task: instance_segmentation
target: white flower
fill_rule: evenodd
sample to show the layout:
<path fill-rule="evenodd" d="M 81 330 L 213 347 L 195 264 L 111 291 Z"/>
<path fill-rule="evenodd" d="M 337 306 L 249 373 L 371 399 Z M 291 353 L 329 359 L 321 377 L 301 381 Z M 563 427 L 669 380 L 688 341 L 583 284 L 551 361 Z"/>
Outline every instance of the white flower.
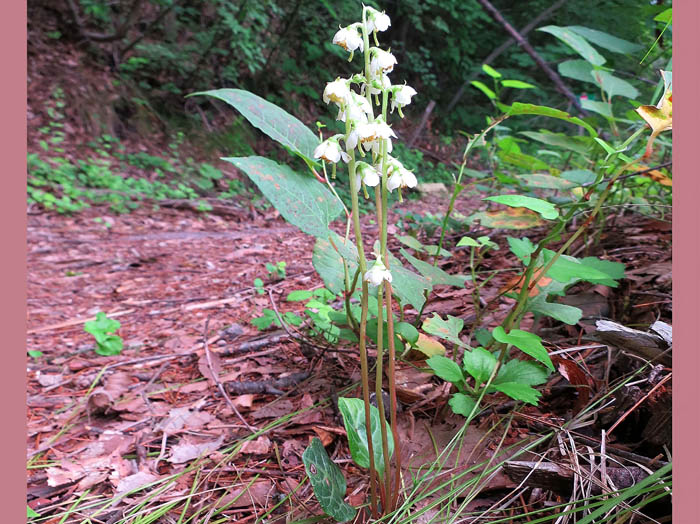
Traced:
<path fill-rule="evenodd" d="M 391 53 L 378 48 L 372 47 L 373 56 L 370 62 L 370 71 L 373 75 L 377 75 L 383 72 L 388 73 L 392 71 L 394 66 L 397 62 L 396 58 Z"/>
<path fill-rule="evenodd" d="M 385 280 L 390 283 L 392 282 L 392 276 L 390 272 L 384 265 L 378 257 L 374 263 L 372 267 L 366 272 L 363 279 L 373 286 L 379 286 Z"/>
<path fill-rule="evenodd" d="M 393 191 L 395 189 L 401 187 L 401 188 L 405 187 L 414 188 L 417 184 L 417 180 L 414 174 L 408 170 L 397 159 L 391 158 L 387 161 L 387 173 L 389 174 L 389 178 L 387 182 L 387 187 L 389 191 Z"/>
<path fill-rule="evenodd" d="M 381 93 L 385 90 L 391 87 L 391 82 L 387 75 L 381 73 L 381 76 L 372 78 L 371 82 L 368 85 L 368 90 L 371 95 L 376 95 Z"/>
<path fill-rule="evenodd" d="M 393 112 L 397 104 L 400 108 L 411 103 L 411 98 L 418 93 L 411 87 L 406 85 L 395 87 L 392 93 L 392 104 L 391 111 Z"/>
<path fill-rule="evenodd" d="M 324 90 L 323 97 L 324 103 L 330 103 L 331 101 L 335 103 L 339 106 L 346 103 L 349 98 L 351 92 L 347 81 L 339 78 L 332 82 L 329 82 Z"/>
<path fill-rule="evenodd" d="M 346 106 L 340 110 L 337 119 L 345 122 L 347 117 L 352 123 L 363 122 L 361 121 L 367 122 L 367 115 L 372 114 L 372 109 L 370 104 L 367 99 L 351 91 L 350 90 L 350 95 L 346 100 Z"/>
<path fill-rule="evenodd" d="M 322 142 L 314 149 L 314 158 L 319 158 L 332 163 L 337 163 L 341 158 L 347 163 L 350 159 L 349 155 L 341 149 L 341 148 L 336 137 L 333 137 Z"/>
<path fill-rule="evenodd" d="M 367 7 L 367 24 L 366 22 L 367 31 L 370 32 L 376 30 L 381 32 L 386 30 L 391 24 L 390 17 L 383 12 L 380 12 L 371 7 Z"/>
<path fill-rule="evenodd" d="M 363 41 L 357 30 L 352 26 L 347 26 L 349 27 L 342 28 L 336 33 L 333 39 L 333 44 L 336 44 L 342 47 L 347 51 L 352 52 L 357 49 L 363 52 Z"/>
<path fill-rule="evenodd" d="M 367 186 L 374 187 L 378 185 L 380 181 L 379 174 L 374 167 L 364 162 L 360 161 L 356 163 L 356 183 L 357 191 L 359 191 L 361 181 Z"/>

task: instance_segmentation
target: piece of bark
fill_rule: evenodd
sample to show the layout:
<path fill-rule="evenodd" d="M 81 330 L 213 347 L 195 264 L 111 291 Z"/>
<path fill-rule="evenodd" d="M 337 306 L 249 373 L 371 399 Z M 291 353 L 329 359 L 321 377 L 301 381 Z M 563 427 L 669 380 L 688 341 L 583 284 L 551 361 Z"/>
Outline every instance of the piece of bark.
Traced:
<path fill-rule="evenodd" d="M 296 385 L 300 382 L 307 379 L 311 375 L 307 372 L 292 373 L 289 376 L 278 379 L 260 381 L 240 382 L 226 383 L 225 386 L 228 392 L 235 395 L 262 393 L 277 395 L 281 395 L 285 393 L 280 389 Z"/>
<path fill-rule="evenodd" d="M 626 327 L 611 321 L 599 320 L 596 324 L 595 336 L 602 342 L 650 360 L 659 362 L 670 367 L 672 362 L 670 348 L 665 337 L 670 337 L 671 326 L 665 325 L 665 328 L 655 323 L 656 328 L 664 332 L 664 337 L 655 333 L 645 332 Z"/>
<path fill-rule="evenodd" d="M 503 468 L 505 473 L 516 482 L 521 482 L 525 479 L 525 485 L 550 490 L 563 495 L 570 494 L 574 484 L 574 471 L 565 466 L 550 462 L 518 461 L 505 461 Z M 639 467 L 632 467 L 618 468 L 610 467 L 606 468 L 607 479 L 618 489 L 624 489 L 637 483 L 649 475 Z M 599 474 L 597 474 L 593 485 L 592 494 L 601 494 Z M 587 478 L 583 478 L 581 482 L 586 482 Z"/>

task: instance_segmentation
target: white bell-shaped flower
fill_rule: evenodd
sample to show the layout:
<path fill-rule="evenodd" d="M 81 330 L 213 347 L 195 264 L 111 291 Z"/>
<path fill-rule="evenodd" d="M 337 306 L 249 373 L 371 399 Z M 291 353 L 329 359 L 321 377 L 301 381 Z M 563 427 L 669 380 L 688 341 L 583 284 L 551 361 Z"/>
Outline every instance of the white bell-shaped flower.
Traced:
<path fill-rule="evenodd" d="M 363 40 L 356 28 L 352 26 L 342 28 L 334 35 L 333 44 L 336 44 L 342 47 L 347 51 L 352 52 L 357 49 L 363 52 Z"/>
<path fill-rule="evenodd" d="M 371 7 L 367 7 L 367 20 L 366 25 L 368 33 L 375 30 L 381 32 L 387 30 L 391 23 L 389 16 L 384 13 L 386 12 L 380 12 L 375 9 Z"/>
<path fill-rule="evenodd" d="M 333 163 L 337 163 L 342 158 L 343 162 L 348 162 L 350 159 L 349 155 L 341 149 L 337 136 L 328 139 L 320 143 L 314 150 L 314 158 L 321 159 Z"/>
<path fill-rule="evenodd" d="M 397 61 L 393 54 L 376 47 L 372 47 L 372 58 L 370 62 L 370 71 L 373 76 L 377 76 L 381 73 L 388 73 L 392 71 Z"/>
<path fill-rule="evenodd" d="M 367 186 L 374 187 L 378 185 L 380 181 L 380 176 L 376 169 L 371 165 L 361 161 L 356 163 L 356 187 L 358 192 L 362 182 Z"/>
<path fill-rule="evenodd" d="M 380 94 L 385 90 L 391 88 L 391 83 L 389 77 L 384 74 L 380 74 L 382 75 L 373 78 L 367 86 L 368 90 L 371 95 L 376 95 Z"/>
<path fill-rule="evenodd" d="M 350 90 L 348 81 L 343 79 L 337 78 L 335 81 L 327 83 L 326 87 L 323 94 L 323 100 L 326 104 L 333 102 L 340 106 L 346 104 L 351 92 Z"/>
<path fill-rule="evenodd" d="M 411 87 L 407 85 L 403 85 L 401 86 L 397 86 L 392 89 L 392 104 L 391 111 L 393 112 L 397 105 L 400 108 L 411 103 L 411 98 L 418 93 Z"/>
<path fill-rule="evenodd" d="M 372 115 L 372 109 L 370 104 L 367 99 L 350 90 L 350 95 L 345 106 L 340 110 L 337 119 L 344 122 L 348 119 L 352 122 L 355 123 L 362 121 L 367 122 L 367 115 Z"/>
<path fill-rule="evenodd" d="M 417 180 L 414 174 L 403 166 L 401 162 L 392 157 L 387 160 L 387 172 L 389 176 L 387 183 L 387 188 L 390 192 L 399 187 L 407 187 L 412 188 L 417 185 Z"/>
<path fill-rule="evenodd" d="M 372 267 L 366 272 L 363 279 L 373 286 L 377 286 L 381 285 L 383 281 L 392 282 L 392 276 L 390 272 L 384 265 L 378 257 L 374 263 Z"/>

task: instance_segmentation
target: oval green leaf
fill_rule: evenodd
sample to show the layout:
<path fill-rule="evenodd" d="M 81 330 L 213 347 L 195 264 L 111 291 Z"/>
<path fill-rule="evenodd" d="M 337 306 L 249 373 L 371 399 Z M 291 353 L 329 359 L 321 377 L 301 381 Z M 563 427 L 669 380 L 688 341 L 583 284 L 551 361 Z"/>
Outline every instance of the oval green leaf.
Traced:
<path fill-rule="evenodd" d="M 522 207 L 529 209 L 538 213 L 545 219 L 550 220 L 556 219 L 560 214 L 554 205 L 546 201 L 540 199 L 519 195 L 499 195 L 501 196 L 487 197 L 484 200 L 488 200 L 515 208 Z"/>
<path fill-rule="evenodd" d="M 338 401 L 338 406 L 343 418 L 345 428 L 347 433 L 350 452 L 355 463 L 361 467 L 368 469 L 370 465 L 366 427 L 365 410 L 364 400 L 357 398 L 346 398 L 340 397 Z M 383 477 L 385 469 L 384 464 L 379 410 L 375 407 L 370 405 L 370 414 L 371 434 L 375 467 L 380 477 Z M 389 453 L 390 457 L 393 453 L 394 443 L 390 425 L 384 420 L 387 428 Z"/>

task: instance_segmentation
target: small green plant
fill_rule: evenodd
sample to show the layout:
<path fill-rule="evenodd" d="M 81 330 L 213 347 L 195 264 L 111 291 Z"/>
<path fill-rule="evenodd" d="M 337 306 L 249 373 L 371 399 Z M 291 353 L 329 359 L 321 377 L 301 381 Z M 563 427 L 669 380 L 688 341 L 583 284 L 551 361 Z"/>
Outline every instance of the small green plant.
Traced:
<path fill-rule="evenodd" d="M 29 356 L 35 359 L 37 359 L 44 355 L 42 351 L 34 350 L 28 350 L 27 353 Z"/>
<path fill-rule="evenodd" d="M 269 279 L 282 280 L 286 278 L 286 262 L 281 261 L 274 264 L 272 263 L 266 263 L 266 268 L 268 272 Z"/>
<path fill-rule="evenodd" d="M 505 110 L 509 107 L 501 103 L 500 100 L 503 88 L 526 89 L 533 89 L 537 87 L 522 80 L 504 79 L 502 74 L 487 64 L 483 64 L 482 69 L 492 80 L 493 90 L 482 82 L 477 80 L 471 81 L 471 85 L 478 89 L 487 96 L 492 104 L 499 109 Z"/>
<path fill-rule="evenodd" d="M 89 321 L 85 323 L 84 330 L 94 336 L 97 345 L 95 352 L 100 355 L 105 356 L 119 355 L 123 348 L 123 342 L 122 338 L 114 333 L 121 327 L 120 322 L 107 317 L 104 312 L 97 312 L 95 321 Z"/>
<path fill-rule="evenodd" d="M 256 278 L 253 283 L 255 289 L 259 296 L 264 294 L 264 284 L 261 278 Z"/>

